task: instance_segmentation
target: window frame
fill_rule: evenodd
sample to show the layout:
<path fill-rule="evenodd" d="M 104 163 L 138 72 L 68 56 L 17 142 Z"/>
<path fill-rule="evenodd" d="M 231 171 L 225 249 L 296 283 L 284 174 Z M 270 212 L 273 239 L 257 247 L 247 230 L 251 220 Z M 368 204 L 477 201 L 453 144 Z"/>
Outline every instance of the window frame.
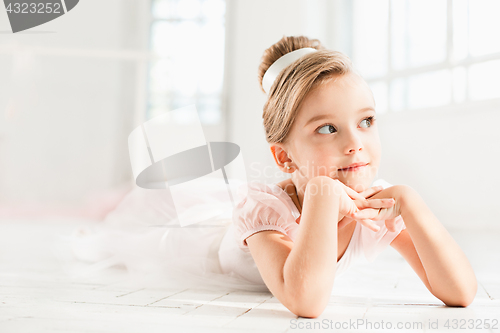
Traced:
<path fill-rule="evenodd" d="M 421 110 L 428 110 L 449 109 L 450 107 L 471 108 L 490 106 L 500 107 L 500 98 L 496 98 L 481 100 L 470 100 L 470 93 L 469 72 L 470 66 L 493 60 L 500 60 L 500 52 L 477 56 L 471 56 L 469 47 L 468 53 L 466 58 L 459 60 L 452 60 L 454 31 L 453 26 L 453 0 L 446 0 L 447 11 L 446 54 L 445 60 L 439 63 L 397 70 L 393 69 L 392 60 L 392 38 L 391 34 L 392 24 L 392 0 L 388 0 L 388 14 L 387 71 L 385 75 L 376 77 L 364 78 L 369 85 L 376 83 L 385 82 L 387 89 L 387 108 L 383 113 L 417 112 Z M 410 108 L 408 96 L 408 78 L 414 75 L 423 74 L 441 70 L 448 70 L 453 74 L 453 69 L 459 67 L 465 67 L 465 94 L 463 102 L 456 102 L 455 95 L 453 77 L 450 83 L 451 99 L 451 103 L 434 107 L 416 108 Z M 404 107 L 400 110 L 394 110 L 391 106 L 390 98 L 391 94 L 391 82 L 396 79 L 405 79 L 404 94 Z M 354 21 L 351 17 L 355 16 L 353 3 L 348 4 L 343 4 L 337 8 L 344 12 L 344 16 L 351 19 L 345 19 L 343 25 L 348 34 L 344 35 L 353 37 Z M 344 42 L 343 46 L 355 65 L 356 59 L 353 57 L 354 41 Z"/>
<path fill-rule="evenodd" d="M 224 72 L 222 78 L 222 86 L 219 94 L 207 95 L 200 95 L 198 88 L 194 95 L 194 102 L 185 105 L 194 104 L 198 107 L 198 102 L 205 97 L 218 97 L 220 104 L 220 121 L 215 124 L 211 124 L 205 123 L 200 119 L 202 125 L 205 132 L 205 137 L 211 141 L 224 141 L 227 136 L 226 130 L 227 116 L 227 72 L 228 68 L 227 63 L 228 51 L 228 20 L 230 7 L 229 5 L 230 1 L 224 0 L 226 8 L 224 16 L 224 63 L 223 68 Z M 169 56 L 157 55 L 154 58 L 147 61 L 146 68 L 145 88 L 146 100 L 144 120 L 147 121 L 156 115 L 151 115 L 151 106 L 150 99 L 152 95 L 150 88 L 151 77 L 150 76 L 152 63 L 156 61 L 169 58 Z M 150 0 L 149 11 L 149 19 L 148 28 L 149 34 L 147 47 L 149 52 L 153 53 L 152 36 L 153 27 L 155 23 L 164 21 L 168 22 L 183 21 L 204 21 L 200 17 L 193 19 L 171 18 L 160 18 L 154 16 L 153 11 L 154 0 Z M 174 97 L 179 95 L 171 91 L 166 91 L 161 95 L 165 96 L 169 95 Z M 164 110 L 167 111 L 174 110 L 171 105 Z"/>

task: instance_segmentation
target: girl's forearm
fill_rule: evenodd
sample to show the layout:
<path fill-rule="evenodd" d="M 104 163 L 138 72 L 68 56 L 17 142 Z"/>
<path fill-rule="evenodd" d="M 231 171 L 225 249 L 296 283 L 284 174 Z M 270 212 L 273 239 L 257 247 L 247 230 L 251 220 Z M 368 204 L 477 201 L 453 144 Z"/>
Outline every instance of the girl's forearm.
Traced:
<path fill-rule="evenodd" d="M 285 263 L 283 270 L 285 288 L 294 294 L 295 304 L 300 304 L 301 311 L 314 314 L 321 313 L 327 305 L 330 297 L 336 271 L 337 253 L 337 219 L 339 208 L 339 197 L 332 189 L 328 190 L 325 186 L 333 186 L 333 180 L 313 178 L 308 183 L 305 194 L 299 231 L 293 247 Z M 324 186 L 322 191 L 320 186 Z M 320 193 L 313 194 L 315 191 Z"/>
<path fill-rule="evenodd" d="M 431 293 L 448 305 L 455 306 L 466 306 L 471 303 L 477 291 L 477 281 L 471 265 L 463 252 L 445 228 L 434 215 L 417 192 L 410 187 L 404 187 L 404 192 L 401 196 L 401 215 L 407 228 L 426 273 L 431 289 Z"/>

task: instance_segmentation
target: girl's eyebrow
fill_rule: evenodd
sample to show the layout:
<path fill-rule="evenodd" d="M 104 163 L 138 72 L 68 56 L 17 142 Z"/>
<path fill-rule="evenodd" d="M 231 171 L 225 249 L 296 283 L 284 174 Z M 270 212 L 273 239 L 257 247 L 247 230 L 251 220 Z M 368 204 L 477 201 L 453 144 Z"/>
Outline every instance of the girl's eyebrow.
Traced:
<path fill-rule="evenodd" d="M 306 127 L 311 123 L 318 120 L 325 119 L 331 117 L 331 114 L 320 114 L 322 115 L 317 115 L 309 119 L 304 126 L 305 127 Z M 376 110 L 372 107 L 366 107 L 359 110 L 358 109 L 358 113 L 365 112 L 363 111 L 371 110 L 375 111 Z"/>

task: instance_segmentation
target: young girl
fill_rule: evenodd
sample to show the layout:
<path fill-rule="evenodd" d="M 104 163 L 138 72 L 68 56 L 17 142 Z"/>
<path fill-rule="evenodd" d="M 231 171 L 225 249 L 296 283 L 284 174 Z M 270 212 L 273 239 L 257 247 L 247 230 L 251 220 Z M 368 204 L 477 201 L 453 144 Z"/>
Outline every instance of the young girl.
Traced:
<path fill-rule="evenodd" d="M 376 118 L 375 101 L 368 85 L 354 69 L 348 57 L 341 53 L 325 49 L 318 40 L 300 37 L 284 37 L 265 51 L 259 69 L 259 80 L 268 97 L 264 106 L 263 121 L 267 140 L 277 166 L 292 177 L 276 185 L 250 184 L 247 198 L 239 203 L 234 212 L 233 218 L 236 241 L 242 250 L 250 253 L 264 282 L 272 293 L 292 312 L 302 317 L 316 317 L 322 313 L 329 300 L 335 277 L 342 273 L 362 254 L 370 261 L 389 244 L 405 258 L 432 294 L 449 306 L 469 306 L 477 290 L 477 282 L 470 264 L 462 251 L 415 190 L 405 185 L 370 187 L 379 167 L 381 150 Z"/>
<path fill-rule="evenodd" d="M 119 264 L 134 272 L 146 272 L 150 283 L 161 281 L 166 286 L 238 289 L 270 292 L 295 314 L 304 317 L 318 317 L 329 301 L 335 278 L 363 257 L 372 262 L 390 243 L 406 259 L 432 294 L 451 306 L 468 306 L 472 301 L 477 289 L 475 275 L 463 252 L 415 191 L 407 185 L 392 185 L 381 179 L 373 181 L 378 169 L 381 151 L 373 96 L 367 84 L 353 68 L 348 57 L 339 52 L 324 49 L 318 41 L 299 36 L 283 38 L 265 51 L 259 70 L 260 82 L 268 97 L 263 114 L 266 137 L 277 166 L 292 177 L 277 184 L 229 182 L 233 189 L 245 190 L 235 208 L 204 224 L 181 228 L 175 222 L 169 191 L 135 188 L 105 219 L 97 232 L 87 229 L 77 230 L 70 239 L 73 253 L 78 259 L 94 263 L 91 268 L 97 270 Z M 193 192 L 179 193 L 196 205 L 213 205 L 227 197 L 227 185 L 208 184 Z"/>

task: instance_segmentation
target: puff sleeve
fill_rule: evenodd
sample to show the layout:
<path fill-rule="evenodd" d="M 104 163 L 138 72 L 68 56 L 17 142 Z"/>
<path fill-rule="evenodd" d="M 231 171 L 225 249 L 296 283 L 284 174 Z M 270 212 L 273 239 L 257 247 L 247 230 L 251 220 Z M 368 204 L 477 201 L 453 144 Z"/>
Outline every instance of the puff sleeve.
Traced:
<path fill-rule="evenodd" d="M 246 252 L 250 252 L 245 239 L 259 231 L 272 230 L 278 231 L 288 236 L 293 240 L 298 226 L 287 203 L 281 195 L 265 184 L 255 183 L 241 185 L 246 186 L 247 194 L 236 206 L 233 211 L 234 236 L 239 248 Z"/>

